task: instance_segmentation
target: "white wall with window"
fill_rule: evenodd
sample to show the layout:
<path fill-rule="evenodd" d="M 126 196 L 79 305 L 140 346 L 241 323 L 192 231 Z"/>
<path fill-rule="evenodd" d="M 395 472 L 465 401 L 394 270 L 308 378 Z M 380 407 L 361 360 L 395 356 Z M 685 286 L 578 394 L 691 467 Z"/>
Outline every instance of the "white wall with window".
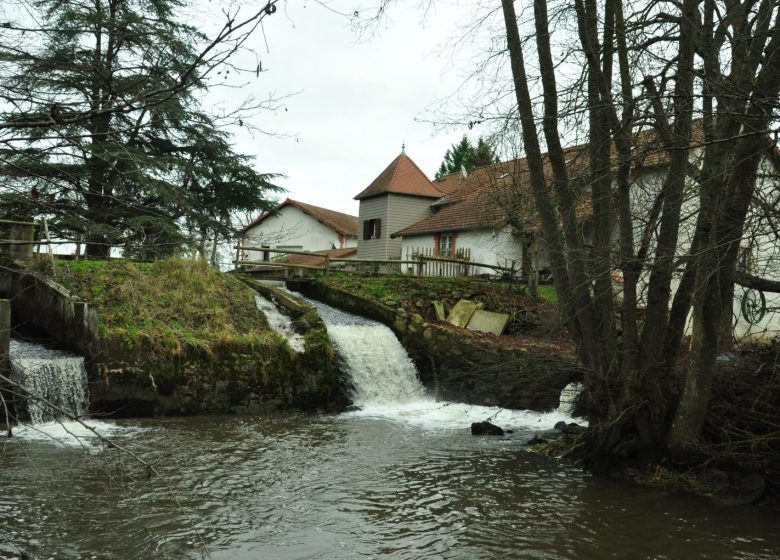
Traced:
<path fill-rule="evenodd" d="M 432 233 L 412 236 L 406 236 L 402 238 L 402 254 L 405 256 L 417 250 L 429 250 L 444 256 L 460 249 L 469 249 L 471 254 L 471 261 L 510 267 L 513 260 L 516 268 L 520 272 L 522 260 L 522 247 L 520 239 L 512 233 L 509 227 L 498 230 L 487 229 Z M 534 267 L 538 270 L 549 266 L 545 257 L 538 248 L 538 243 L 534 243 L 533 250 Z M 485 267 L 473 267 L 472 274 L 496 274 L 495 270 Z"/>

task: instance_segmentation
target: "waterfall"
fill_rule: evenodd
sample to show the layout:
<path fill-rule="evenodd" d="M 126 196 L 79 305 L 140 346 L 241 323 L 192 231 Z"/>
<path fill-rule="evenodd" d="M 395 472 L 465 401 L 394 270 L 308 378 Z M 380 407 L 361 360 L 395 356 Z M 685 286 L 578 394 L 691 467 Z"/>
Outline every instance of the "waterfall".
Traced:
<path fill-rule="evenodd" d="M 89 401 L 87 386 L 87 377 L 83 358 L 68 352 L 50 349 L 41 345 L 16 340 L 12 340 L 10 348 L 11 380 L 23 387 L 30 396 L 23 394 L 17 401 L 25 411 L 34 425 L 62 418 L 62 414 L 43 400 L 47 401 L 63 411 L 80 418 L 86 414 Z"/>
<path fill-rule="evenodd" d="M 364 407 L 372 403 L 401 403 L 425 398 L 426 390 L 418 379 L 416 367 L 392 331 L 383 324 L 341 311 L 314 300 L 306 300 L 316 307 L 327 328 L 329 337 L 341 359 L 346 372 L 349 376 L 353 387 L 352 400 L 358 406 Z"/>
<path fill-rule="evenodd" d="M 255 298 L 257 308 L 263 312 L 268 322 L 270 328 L 284 337 L 293 350 L 301 354 L 304 350 L 304 337 L 295 331 L 292 321 L 288 316 L 281 313 L 273 302 L 256 293 Z"/>
<path fill-rule="evenodd" d="M 317 301 L 294 294 L 316 307 L 328 330 L 329 336 L 353 385 L 353 402 L 360 408 L 345 415 L 387 419 L 428 429 L 467 429 L 472 422 L 488 420 L 506 428 L 531 431 L 552 429 L 558 421 L 585 423 L 580 419 L 573 419 L 562 409 L 546 413 L 524 410 L 513 410 L 490 406 L 483 406 L 437 400 L 430 396 L 418 379 L 416 368 L 403 347 L 390 329 L 378 322 L 344 312 Z"/>
<path fill-rule="evenodd" d="M 561 393 L 559 400 L 559 405 L 556 411 L 559 414 L 567 416 L 571 416 L 574 411 L 576 400 L 582 392 L 584 387 L 580 382 L 572 382 L 565 386 Z"/>

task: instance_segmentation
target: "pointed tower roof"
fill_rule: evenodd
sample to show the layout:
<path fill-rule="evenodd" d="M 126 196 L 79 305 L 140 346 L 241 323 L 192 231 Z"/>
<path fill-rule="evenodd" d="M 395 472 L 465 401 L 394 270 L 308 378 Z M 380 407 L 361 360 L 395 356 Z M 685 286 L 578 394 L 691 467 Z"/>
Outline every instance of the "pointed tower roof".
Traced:
<path fill-rule="evenodd" d="M 393 193 L 432 198 L 439 198 L 447 192 L 440 189 L 432 183 L 413 161 L 403 151 L 388 166 L 369 186 L 353 198 L 358 200 L 388 193 Z"/>

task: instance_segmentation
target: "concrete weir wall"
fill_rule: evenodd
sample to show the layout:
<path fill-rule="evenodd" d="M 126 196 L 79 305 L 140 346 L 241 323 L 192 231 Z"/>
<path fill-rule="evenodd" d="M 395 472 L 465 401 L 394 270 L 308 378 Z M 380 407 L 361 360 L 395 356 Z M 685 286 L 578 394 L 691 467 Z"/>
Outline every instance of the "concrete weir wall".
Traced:
<path fill-rule="evenodd" d="M 316 281 L 298 280 L 286 282 L 289 288 L 343 310 L 381 322 L 392 329 L 417 366 L 422 382 L 440 398 L 473 404 L 545 411 L 558 407 L 561 390 L 570 382 L 581 379 L 581 371 L 574 360 L 547 352 L 518 349 L 503 349 L 499 346 L 479 343 L 467 334 L 442 325 L 427 322 L 418 314 L 380 304 L 345 291 L 329 287 Z"/>
<path fill-rule="evenodd" d="M 0 296 L 10 300 L 13 323 L 30 325 L 50 338 L 90 359 L 95 357 L 99 352 L 98 320 L 97 311 L 87 303 L 76 299 L 62 286 L 52 281 L 35 275 L 5 268 L 0 270 Z"/>

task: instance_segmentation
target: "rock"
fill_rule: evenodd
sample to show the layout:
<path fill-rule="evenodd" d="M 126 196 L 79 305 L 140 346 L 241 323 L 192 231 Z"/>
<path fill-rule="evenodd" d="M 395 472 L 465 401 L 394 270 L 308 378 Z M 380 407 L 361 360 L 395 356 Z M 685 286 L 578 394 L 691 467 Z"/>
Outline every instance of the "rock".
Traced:
<path fill-rule="evenodd" d="M 509 314 L 498 313 L 476 309 L 472 315 L 466 326 L 470 330 L 485 332 L 500 336 L 503 332 L 509 319 Z"/>
<path fill-rule="evenodd" d="M 447 316 L 446 313 L 444 303 L 440 301 L 433 301 L 432 304 L 434 308 L 435 315 L 437 320 L 441 321 L 445 321 Z"/>
<path fill-rule="evenodd" d="M 555 424 L 554 429 L 559 431 L 567 435 L 576 435 L 581 433 L 586 430 L 581 426 L 575 423 L 567 423 L 563 421 L 559 421 L 559 422 Z"/>
<path fill-rule="evenodd" d="M 471 423 L 471 431 L 472 435 L 502 436 L 505 433 L 503 429 L 487 421 Z"/>
<path fill-rule="evenodd" d="M 448 322 L 458 327 L 465 327 L 468 323 L 475 311 L 479 308 L 477 303 L 461 299 L 457 303 L 452 309 L 448 317 Z"/>
<path fill-rule="evenodd" d="M 716 492 L 711 498 L 713 502 L 719 505 L 730 506 L 740 506 L 752 504 L 759 500 L 763 496 L 766 484 L 765 475 L 759 472 L 751 472 L 745 473 L 737 471 L 729 473 L 730 484 Z"/>
<path fill-rule="evenodd" d="M 532 438 L 526 442 L 526 445 L 530 446 L 546 444 L 550 441 L 537 435 Z"/>

